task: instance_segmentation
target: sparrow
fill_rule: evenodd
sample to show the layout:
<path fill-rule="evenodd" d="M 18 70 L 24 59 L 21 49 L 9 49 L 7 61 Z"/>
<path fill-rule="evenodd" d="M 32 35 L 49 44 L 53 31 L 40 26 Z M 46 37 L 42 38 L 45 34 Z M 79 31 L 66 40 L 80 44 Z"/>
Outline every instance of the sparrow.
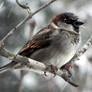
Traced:
<path fill-rule="evenodd" d="M 80 26 L 84 24 L 82 21 L 80 21 L 78 17 L 72 13 L 70 12 L 67 12 L 60 14 L 54 17 L 47 26 L 43 28 L 34 35 L 31 40 L 28 41 L 18 53 L 20 55 L 25 56 L 32 59 L 36 60 L 40 62 L 42 62 L 47 65 L 52 65 L 58 67 L 56 68 L 60 68 L 64 65 L 70 61 L 75 54 L 79 47 L 80 39 Z M 24 67 L 21 62 L 20 62 L 13 61 L 8 64 L 0 68 L 0 70 L 4 70 L 20 67 Z"/>

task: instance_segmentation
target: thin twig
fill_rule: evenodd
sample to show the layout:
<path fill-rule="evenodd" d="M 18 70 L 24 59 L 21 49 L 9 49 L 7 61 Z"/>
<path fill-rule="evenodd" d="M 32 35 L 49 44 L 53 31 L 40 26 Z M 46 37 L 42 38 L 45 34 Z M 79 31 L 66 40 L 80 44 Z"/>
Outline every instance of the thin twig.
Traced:
<path fill-rule="evenodd" d="M 10 31 L 1 41 L 2 43 L 11 35 L 22 25 L 29 19 L 29 14 L 27 17 L 16 26 L 11 30 Z"/>
<path fill-rule="evenodd" d="M 16 2 L 21 8 L 26 9 L 30 9 L 28 6 L 23 4 L 23 5 L 18 2 L 20 1 L 16 0 Z"/>
<path fill-rule="evenodd" d="M 45 4 L 33 13 L 31 13 L 22 21 L 16 26 L 11 30 L 10 31 L 1 41 L 1 43 L 5 43 L 3 42 L 11 35 L 21 26 L 26 22 L 28 21 L 26 20 L 30 20 L 29 19 L 33 17 L 31 16 L 33 16 L 45 8 L 57 0 L 52 0 L 50 1 L 46 4 Z"/>
<path fill-rule="evenodd" d="M 20 4 L 18 0 L 16 0 L 16 2 L 21 8 L 26 9 L 28 13 L 31 13 L 31 8 L 30 10 L 29 5 L 28 7 L 26 3 L 26 5 L 22 4 L 24 5 Z"/>
<path fill-rule="evenodd" d="M 51 0 L 51 1 L 41 7 L 36 11 L 31 15 L 33 16 L 34 15 L 43 9 L 51 4 L 57 0 Z"/>

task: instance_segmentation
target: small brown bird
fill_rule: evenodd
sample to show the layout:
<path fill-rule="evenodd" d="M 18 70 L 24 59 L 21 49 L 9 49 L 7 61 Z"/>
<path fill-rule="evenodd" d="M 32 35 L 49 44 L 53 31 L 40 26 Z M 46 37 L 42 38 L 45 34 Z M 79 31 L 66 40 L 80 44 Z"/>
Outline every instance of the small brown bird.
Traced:
<path fill-rule="evenodd" d="M 73 14 L 74 13 L 66 12 L 68 13 L 63 13 L 54 17 L 50 23 L 47 27 L 45 27 L 39 31 L 36 35 L 33 36 L 32 40 L 28 41 L 24 46 L 19 52 L 18 54 L 24 56 L 25 56 L 38 61 L 41 62 L 45 63 L 47 65 L 52 65 L 58 67 L 56 68 L 60 68 L 71 60 L 71 59 L 75 54 L 78 49 L 79 43 L 80 42 L 79 35 L 80 37 L 79 31 L 79 27 L 84 24 L 83 22 L 79 21 L 78 17 Z M 12 62 L 0 68 L 0 70 L 4 70 L 13 68 L 22 67 L 24 66 L 19 62 L 12 61 Z"/>

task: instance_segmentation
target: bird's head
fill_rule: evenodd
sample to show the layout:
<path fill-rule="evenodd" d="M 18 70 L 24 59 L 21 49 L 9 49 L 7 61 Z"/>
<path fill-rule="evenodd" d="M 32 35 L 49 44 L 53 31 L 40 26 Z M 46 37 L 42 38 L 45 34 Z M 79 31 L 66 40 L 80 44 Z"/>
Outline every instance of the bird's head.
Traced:
<path fill-rule="evenodd" d="M 54 17 L 50 23 L 54 28 L 58 29 L 62 29 L 76 32 L 78 33 L 79 31 L 79 27 L 84 24 L 83 22 L 79 20 L 79 18 L 72 13 L 66 12 L 67 13 L 63 13 Z"/>

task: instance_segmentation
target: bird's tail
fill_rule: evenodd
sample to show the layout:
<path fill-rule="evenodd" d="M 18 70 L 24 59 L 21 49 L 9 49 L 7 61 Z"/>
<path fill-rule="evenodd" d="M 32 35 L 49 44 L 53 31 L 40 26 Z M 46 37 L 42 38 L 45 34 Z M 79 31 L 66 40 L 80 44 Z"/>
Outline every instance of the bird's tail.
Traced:
<path fill-rule="evenodd" d="M 0 72 L 6 71 L 7 70 L 15 68 L 13 67 L 16 66 L 17 62 L 11 61 L 13 62 L 11 62 L 8 64 L 1 67 L 0 68 Z"/>

